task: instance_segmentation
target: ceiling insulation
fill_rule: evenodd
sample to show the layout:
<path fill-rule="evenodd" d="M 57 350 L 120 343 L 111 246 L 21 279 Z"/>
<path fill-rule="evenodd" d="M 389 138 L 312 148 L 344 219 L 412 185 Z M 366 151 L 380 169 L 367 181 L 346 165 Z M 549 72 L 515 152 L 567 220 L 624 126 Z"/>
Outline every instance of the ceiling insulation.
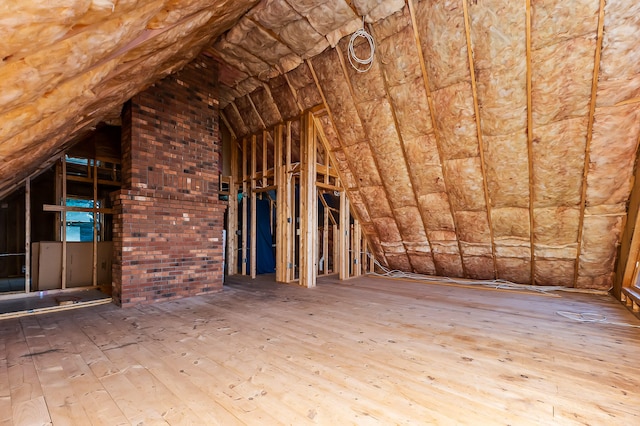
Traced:
<path fill-rule="evenodd" d="M 617 249 L 625 222 L 640 132 L 640 3 L 597 0 L 533 0 L 526 2 L 443 0 L 303 0 L 221 1 L 187 0 L 58 0 L 42 4 L 11 0 L 0 8 L 0 78 L 0 195 L 97 123 L 118 115 L 123 102 L 158 79 L 182 67 L 203 51 L 219 61 L 220 107 L 223 120 L 238 138 L 256 133 L 320 104 L 325 109 L 316 119 L 334 159 L 354 210 L 377 258 L 389 267 L 421 273 L 603 289 L 611 287 Z M 352 70 L 347 57 L 348 37 L 364 24 L 376 41 L 375 60 L 367 74 Z M 355 43 L 356 54 L 368 56 L 368 43 Z"/>
<path fill-rule="evenodd" d="M 640 89 L 639 7 L 625 2 L 575 1 L 531 1 L 528 20 L 527 3 L 488 1 L 416 1 L 346 2 L 358 16 L 365 15 L 366 27 L 376 39 L 376 58 L 369 73 L 355 73 L 346 57 L 346 37 L 337 43 L 328 36 L 328 26 L 301 32 L 289 46 L 304 62 L 297 68 L 266 82 L 277 107 L 292 115 L 295 107 L 306 109 L 313 103 L 302 105 L 298 75 L 310 68 L 317 91 L 309 90 L 326 102 L 327 113 L 321 121 L 354 207 L 374 247 L 390 267 L 442 275 L 505 279 L 523 283 L 554 284 L 603 289 L 611 287 L 615 257 L 626 212 L 640 132 L 638 101 Z M 254 21 L 278 34 L 296 21 L 293 9 L 304 18 L 314 10 L 314 1 L 294 8 L 284 1 L 264 1 L 249 14 Z M 307 35 L 312 46 L 321 34 L 332 47 L 309 59 L 298 45 Z M 366 56 L 367 45 L 356 45 L 356 54 Z M 238 43 L 251 53 L 256 42 Z M 273 18 L 276 10 L 287 16 L 281 22 Z"/>

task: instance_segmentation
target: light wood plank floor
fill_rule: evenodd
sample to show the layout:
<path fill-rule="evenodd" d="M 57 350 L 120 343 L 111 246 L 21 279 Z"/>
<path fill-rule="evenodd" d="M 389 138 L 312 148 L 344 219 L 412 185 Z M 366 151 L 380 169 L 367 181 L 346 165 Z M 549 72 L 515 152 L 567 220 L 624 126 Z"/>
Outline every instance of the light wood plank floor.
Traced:
<path fill-rule="evenodd" d="M 109 425 L 124 424 L 221 425 L 385 424 L 640 425 L 640 329 L 612 324 L 578 322 L 556 314 L 560 311 L 599 314 L 611 321 L 639 325 L 639 321 L 611 297 L 562 293 L 559 297 L 371 278 L 343 282 L 323 277 L 315 290 L 275 284 L 269 275 L 253 282 L 239 278 L 229 280 L 222 293 L 127 309 L 106 305 L 0 321 L 0 424 Z"/>

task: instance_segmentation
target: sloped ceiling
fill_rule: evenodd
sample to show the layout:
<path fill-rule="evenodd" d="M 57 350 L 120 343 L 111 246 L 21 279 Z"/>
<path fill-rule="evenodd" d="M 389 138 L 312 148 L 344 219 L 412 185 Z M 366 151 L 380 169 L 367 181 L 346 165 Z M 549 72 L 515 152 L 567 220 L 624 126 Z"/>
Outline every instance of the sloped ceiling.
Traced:
<path fill-rule="evenodd" d="M 68 144 L 101 121 L 118 118 L 124 102 L 154 82 L 179 69 L 194 59 L 202 49 L 231 27 L 258 0 L 88 0 L 3 0 L 0 5 L 0 188 L 0 196 L 36 169 L 42 167 Z"/>
<path fill-rule="evenodd" d="M 118 115 L 121 104 L 132 95 L 193 59 L 201 51 L 219 59 L 220 108 L 232 131 L 238 138 L 297 115 L 303 110 L 323 103 L 328 113 L 319 117 L 356 213 L 379 259 L 392 268 L 439 275 L 510 279 L 517 282 L 599 288 L 611 287 L 616 252 L 625 218 L 640 132 L 640 5 L 630 1 L 578 0 L 533 0 L 518 2 L 496 0 L 454 1 L 381 0 L 143 1 L 85 1 L 57 0 L 40 7 L 36 1 L 11 1 L 0 7 L 1 64 L 0 121 L 0 188 L 7 188 L 38 167 L 71 140 L 101 120 Z M 348 36 L 362 26 L 362 16 L 377 43 L 374 65 L 366 74 L 353 71 L 347 59 Z M 367 45 L 359 44 L 355 50 L 366 57 Z"/>

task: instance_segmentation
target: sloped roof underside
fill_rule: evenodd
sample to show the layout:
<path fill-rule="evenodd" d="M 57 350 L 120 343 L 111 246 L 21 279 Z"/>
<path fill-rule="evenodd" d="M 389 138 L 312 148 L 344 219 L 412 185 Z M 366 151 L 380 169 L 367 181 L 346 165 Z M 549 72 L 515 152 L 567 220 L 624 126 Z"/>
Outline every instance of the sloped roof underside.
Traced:
<path fill-rule="evenodd" d="M 0 188 L 8 188 L 61 150 L 67 142 L 106 118 L 117 116 L 122 102 L 158 79 L 182 67 L 202 51 L 219 59 L 220 109 L 238 138 L 298 115 L 303 110 L 324 102 L 328 114 L 319 118 L 354 209 L 378 258 L 392 268 L 437 275 L 508 279 L 517 282 L 608 289 L 612 284 L 615 258 L 625 220 L 640 132 L 640 5 L 633 2 L 589 0 L 473 1 L 360 0 L 248 1 L 59 1 L 40 6 L 35 2 L 12 2 L 0 11 L 3 89 L 0 93 Z M 354 71 L 347 60 L 348 36 L 362 26 L 362 15 L 377 44 L 374 64 L 367 74 Z M 366 57 L 368 46 L 360 43 L 355 50 Z"/>

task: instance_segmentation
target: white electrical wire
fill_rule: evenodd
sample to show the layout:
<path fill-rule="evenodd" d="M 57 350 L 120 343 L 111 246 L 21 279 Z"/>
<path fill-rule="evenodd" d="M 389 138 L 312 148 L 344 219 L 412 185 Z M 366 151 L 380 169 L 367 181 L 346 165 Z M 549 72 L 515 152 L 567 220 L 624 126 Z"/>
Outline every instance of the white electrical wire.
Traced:
<path fill-rule="evenodd" d="M 576 321 L 587 323 L 598 323 L 615 325 L 628 327 L 635 328 L 640 328 L 640 325 L 638 325 L 627 323 L 608 321 L 607 317 L 603 315 L 595 313 L 585 312 L 581 313 L 565 311 L 556 311 L 556 314 L 569 319 Z"/>
<path fill-rule="evenodd" d="M 572 290 L 565 287 L 559 286 L 539 286 L 519 284 L 504 280 L 497 279 L 491 280 L 487 280 L 457 279 L 448 277 L 432 276 L 406 272 L 397 270 L 390 270 L 376 260 L 370 253 L 366 253 L 380 270 L 382 270 L 382 273 L 374 272 L 370 273 L 371 275 L 394 278 L 405 278 L 422 281 L 437 283 L 450 283 L 464 285 L 475 285 L 488 287 L 496 289 L 525 290 L 541 293 L 545 293 L 562 290 Z"/>
<path fill-rule="evenodd" d="M 369 275 L 394 278 L 405 278 L 436 283 L 452 283 L 464 285 L 475 285 L 488 287 L 496 289 L 521 290 L 527 290 L 540 293 L 546 293 L 556 291 L 574 292 L 582 290 L 559 286 L 539 286 L 519 284 L 504 280 L 462 280 L 445 277 L 437 277 L 424 275 L 396 270 L 390 270 L 380 263 L 369 253 L 365 253 L 383 273 L 370 272 Z M 634 328 L 640 328 L 640 325 L 618 322 L 608 321 L 606 316 L 600 314 L 587 312 L 580 313 L 565 311 L 556 311 L 556 314 L 572 320 L 587 323 L 598 323 L 622 326 Z"/>
<path fill-rule="evenodd" d="M 375 42 L 372 35 L 367 32 L 364 27 L 364 16 L 363 18 L 363 27 L 352 34 L 348 47 L 348 58 L 351 65 L 355 70 L 362 73 L 367 71 L 372 68 L 375 50 Z M 370 49 L 370 55 L 365 58 L 359 58 L 355 52 L 354 43 L 360 37 L 364 38 L 368 41 Z M 366 67 L 361 68 L 362 64 Z"/>

